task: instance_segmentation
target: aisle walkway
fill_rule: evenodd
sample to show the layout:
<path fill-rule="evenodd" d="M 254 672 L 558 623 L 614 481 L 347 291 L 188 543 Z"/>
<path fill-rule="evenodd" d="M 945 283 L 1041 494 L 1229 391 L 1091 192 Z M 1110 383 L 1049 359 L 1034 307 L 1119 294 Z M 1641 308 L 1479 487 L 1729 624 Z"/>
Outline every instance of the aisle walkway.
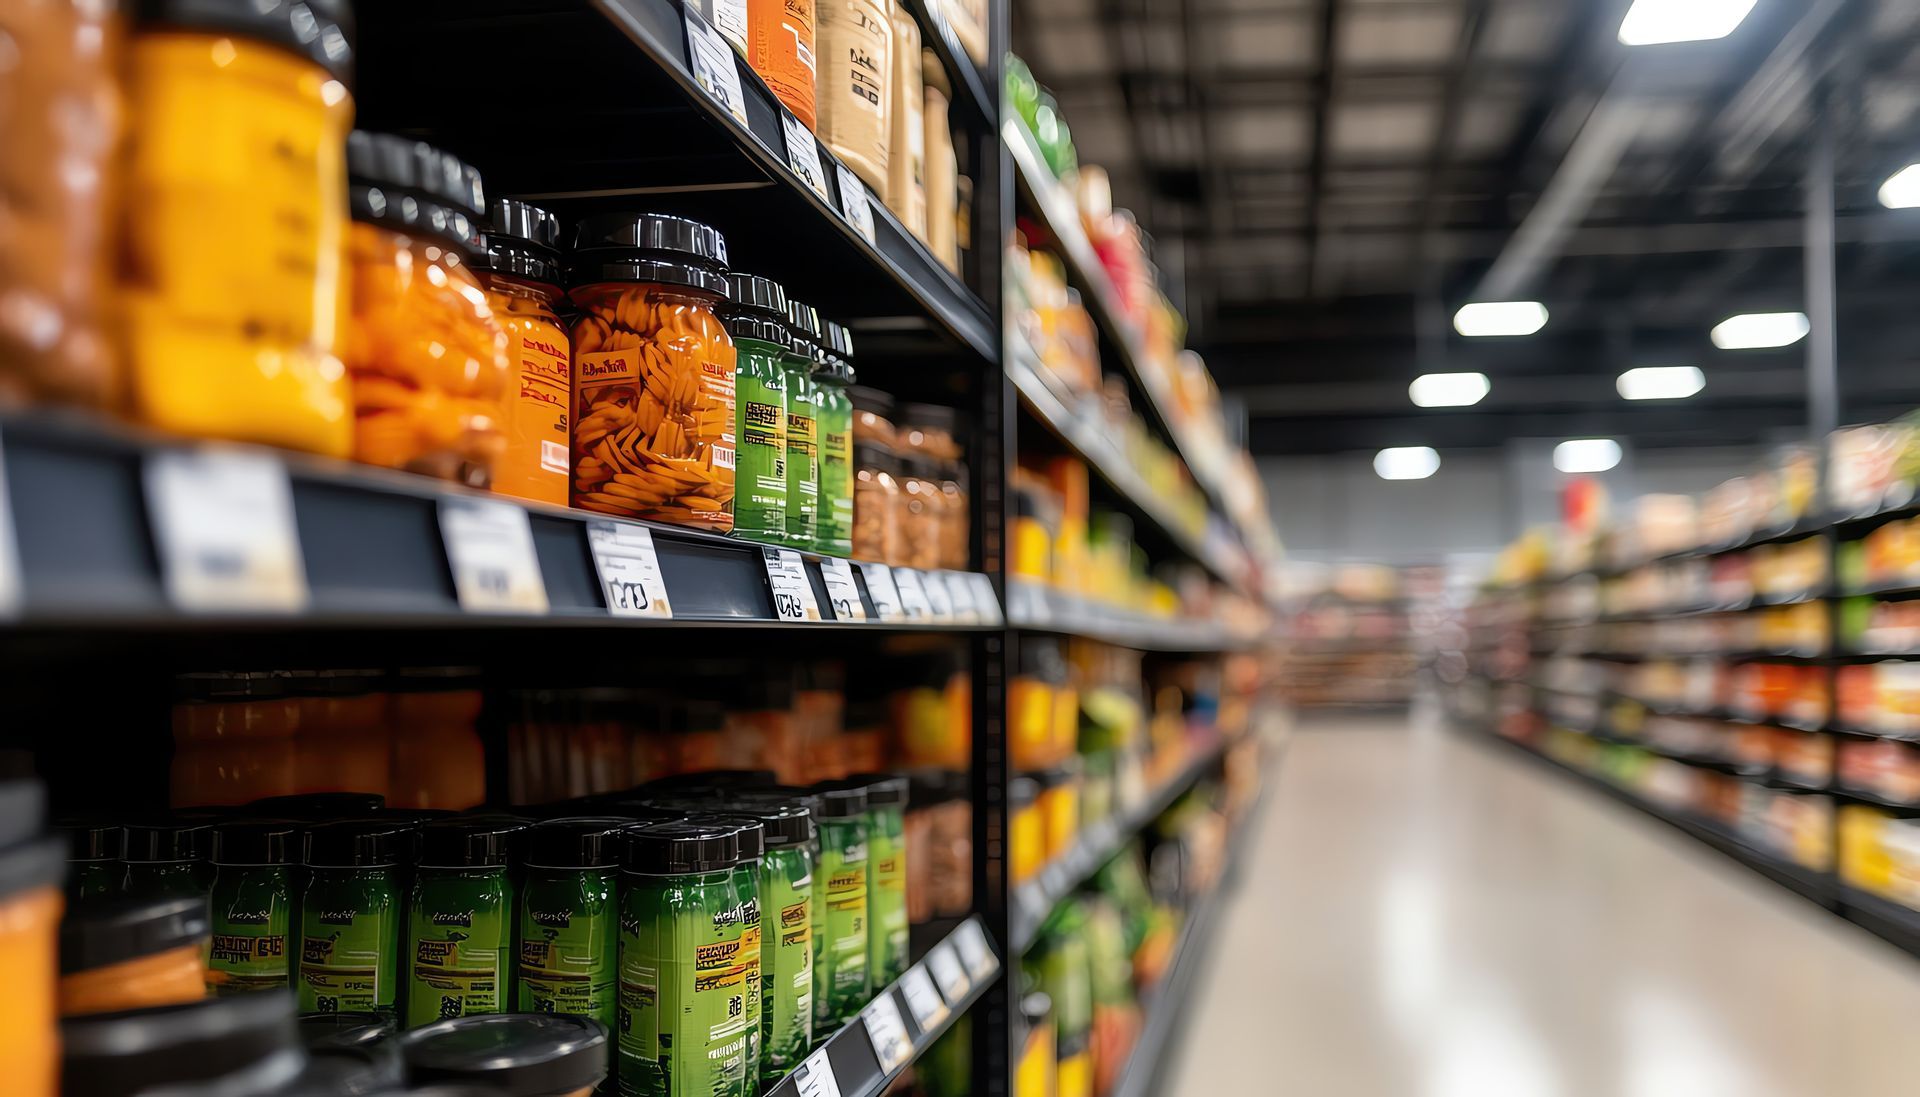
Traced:
<path fill-rule="evenodd" d="M 1914 1092 L 1920 1073 L 1920 962 L 1671 830 L 1572 782 L 1507 748 L 1417 720 L 1309 725 L 1291 739 L 1238 889 L 1197 985 L 1180 1058 L 1168 1066 L 1165 1092 L 1179 1097 L 1814 1097 Z"/>

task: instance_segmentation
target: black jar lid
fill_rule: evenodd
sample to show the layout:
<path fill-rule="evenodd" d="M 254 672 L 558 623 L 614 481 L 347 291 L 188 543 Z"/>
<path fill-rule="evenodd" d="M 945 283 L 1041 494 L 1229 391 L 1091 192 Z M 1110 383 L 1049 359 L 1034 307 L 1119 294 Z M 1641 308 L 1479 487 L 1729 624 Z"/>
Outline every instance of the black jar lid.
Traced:
<path fill-rule="evenodd" d="M 122 859 L 128 862 L 194 862 L 203 858 L 210 830 L 209 822 L 196 819 L 167 819 L 130 824 L 124 827 Z"/>
<path fill-rule="evenodd" d="M 275 1092 L 297 1076 L 303 1061 L 298 1044 L 293 993 L 278 991 L 200 999 L 190 1003 L 70 1017 L 60 1021 L 63 1097 L 114 1097 L 147 1092 L 229 1092 L 216 1083 L 240 1074 L 251 1081 L 245 1093 Z"/>
<path fill-rule="evenodd" d="M 354 219 L 404 232 L 426 234 L 458 251 L 464 257 L 472 256 L 480 242 L 480 225 L 486 209 L 479 172 L 452 155 L 421 141 L 356 129 L 347 138 L 347 162 L 350 206 Z"/>
<path fill-rule="evenodd" d="M 308 1048 L 309 1056 L 301 1073 L 286 1089 L 273 1091 L 273 1097 L 371 1097 L 378 1095 L 412 1094 L 413 1090 L 404 1090 L 405 1066 L 397 1039 L 354 1046 Z"/>
<path fill-rule="evenodd" d="M 210 829 L 207 860 L 217 865 L 248 866 L 290 865 L 299 851 L 300 824 L 292 820 L 274 819 L 242 819 L 216 823 Z"/>
<path fill-rule="evenodd" d="M 55 829 L 64 833 L 68 840 L 67 860 L 76 862 L 97 861 L 115 861 L 121 858 L 124 847 L 124 830 L 119 824 L 97 821 L 67 819 L 54 822 Z"/>
<path fill-rule="evenodd" d="M 574 816 L 546 820 L 529 827 L 521 836 L 521 862 L 529 867 L 568 869 L 616 868 L 620 861 L 620 842 L 617 832 L 632 825 L 632 819 L 610 816 Z"/>
<path fill-rule="evenodd" d="M 816 836 L 814 817 L 816 807 L 814 798 L 803 790 L 786 788 L 750 789 L 731 797 L 730 809 L 758 820 L 764 828 L 766 848 L 775 850 L 810 844 Z"/>
<path fill-rule="evenodd" d="M 317 821 L 368 816 L 385 808 L 385 797 L 380 793 L 341 791 L 284 795 L 259 799 L 248 804 L 246 810 L 259 817 Z"/>
<path fill-rule="evenodd" d="M 847 361 L 850 367 L 853 354 L 853 344 L 850 331 L 847 327 L 837 322 L 830 321 L 825 324 L 825 346 L 836 356 Z"/>
<path fill-rule="evenodd" d="M 819 816 L 824 819 L 843 819 L 864 816 L 868 809 L 868 791 L 865 782 L 853 780 L 822 782 L 810 790 L 819 803 Z"/>
<path fill-rule="evenodd" d="M 94 970 L 206 941 L 211 932 L 209 901 L 206 896 L 147 898 L 115 896 L 84 899 L 65 912 L 59 927 L 59 961 L 62 974 Z"/>
<path fill-rule="evenodd" d="M 475 1082 L 495 1087 L 507 1097 L 565 1094 L 594 1087 L 608 1075 L 610 1058 L 608 1030 L 593 1018 L 537 1013 L 506 1013 L 464 1017 L 441 1021 L 411 1031 L 402 1038 L 402 1049 L 410 1079 L 417 1082 Z"/>
<path fill-rule="evenodd" d="M 777 781 L 776 771 L 769 769 L 709 769 L 672 775 L 655 779 L 644 786 L 648 790 L 663 790 L 709 787 L 719 789 L 740 789 L 775 785 Z"/>
<path fill-rule="evenodd" d="M 278 699 L 287 695 L 293 679 L 286 673 L 258 671 L 216 671 L 183 673 L 174 678 L 174 698 L 182 702 L 235 702 Z"/>
<path fill-rule="evenodd" d="M 881 443 L 872 441 L 856 441 L 852 448 L 854 465 L 858 468 L 870 468 L 897 476 L 900 471 L 900 465 L 898 456 L 893 449 Z"/>
<path fill-rule="evenodd" d="M 231 34 L 283 48 L 323 68 L 330 76 L 350 85 L 353 74 L 353 21 L 349 0 L 138 0 L 133 11 L 134 26 L 142 32 L 160 30 L 213 31 Z"/>
<path fill-rule="evenodd" d="M 474 868 L 507 866 L 518 836 L 529 828 L 528 820 L 514 816 L 502 815 L 476 815 L 437 819 L 425 823 L 419 830 L 419 866 L 435 868 Z"/>
<path fill-rule="evenodd" d="M 795 338 L 797 346 L 808 351 L 810 355 L 818 357 L 821 349 L 822 330 L 818 312 L 811 306 L 789 298 L 786 310 L 788 325 Z"/>
<path fill-rule="evenodd" d="M 866 773 L 849 777 L 849 783 L 865 783 L 869 808 L 888 807 L 902 807 L 907 803 L 910 783 L 906 776 L 897 774 Z"/>
<path fill-rule="evenodd" d="M 891 395 L 879 389 L 868 386 L 854 385 L 847 390 L 854 409 L 870 413 L 891 421 L 895 411 L 895 403 Z"/>
<path fill-rule="evenodd" d="M 319 824 L 308 829 L 305 834 L 303 862 L 309 866 L 326 868 L 395 867 L 412 848 L 415 826 L 405 822 L 376 819 L 356 819 Z"/>
<path fill-rule="evenodd" d="M 943 431 L 951 435 L 958 430 L 958 415 L 955 409 L 942 405 L 923 403 L 908 403 L 900 407 L 900 424 L 907 428 L 929 428 Z"/>
<path fill-rule="evenodd" d="M 299 1014 L 298 1028 L 300 1041 L 311 1050 L 358 1047 L 382 1041 L 398 1033 L 398 1019 L 378 1012 L 314 1012 Z"/>
<path fill-rule="evenodd" d="M 914 809 L 923 808 L 938 804 L 969 799 L 968 775 L 961 771 L 938 769 L 918 769 L 910 773 L 909 803 Z"/>
<path fill-rule="evenodd" d="M 739 846 L 740 863 L 757 862 L 764 856 L 767 844 L 765 826 L 758 817 L 750 813 L 736 811 L 732 804 L 689 813 L 689 821 L 698 823 L 715 822 L 734 830 Z"/>
<path fill-rule="evenodd" d="M 626 845 L 622 864 L 627 871 L 643 875 L 675 875 L 721 871 L 735 867 L 741 860 L 739 828 L 723 820 L 688 820 L 639 823 L 622 832 Z"/>
<path fill-rule="evenodd" d="M 740 272 L 731 272 L 729 278 L 731 303 L 720 310 L 719 315 L 731 334 L 737 337 L 755 339 L 789 349 L 794 346 L 794 336 L 787 323 L 788 302 L 782 286 L 767 279 Z"/>
<path fill-rule="evenodd" d="M 730 291 L 727 275 L 727 251 L 723 235 L 714 228 L 687 218 L 662 214 L 615 213 L 585 218 L 575 228 L 573 253 L 567 262 L 567 282 L 572 286 L 601 282 L 665 283 L 686 286 L 726 298 Z"/>
<path fill-rule="evenodd" d="M 471 265 L 476 269 L 557 288 L 564 281 L 559 251 L 559 222 L 553 213 L 516 199 L 498 198 L 493 201 L 488 224 L 484 233 L 485 247 L 476 250 Z"/>
<path fill-rule="evenodd" d="M 839 386 L 851 386 L 858 378 L 850 362 L 838 357 L 828 356 L 816 362 L 811 373 L 816 380 L 823 381 Z"/>

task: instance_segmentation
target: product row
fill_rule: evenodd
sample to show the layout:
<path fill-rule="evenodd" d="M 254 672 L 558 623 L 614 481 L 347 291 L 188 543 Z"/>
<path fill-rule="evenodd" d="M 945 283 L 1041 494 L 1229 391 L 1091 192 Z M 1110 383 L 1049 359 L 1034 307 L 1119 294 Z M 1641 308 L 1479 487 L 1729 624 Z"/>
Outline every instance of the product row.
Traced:
<path fill-rule="evenodd" d="M 1628 701 L 1612 706 L 1608 728 L 1615 737 L 1643 742 L 1653 752 L 1677 758 L 1726 765 L 1754 775 L 1772 775 L 1785 782 L 1811 789 L 1824 789 L 1830 785 L 1834 771 L 1835 737 L 1821 732 L 1805 732 L 1779 726 L 1747 724 L 1710 718 L 1649 713 Z"/>
<path fill-rule="evenodd" d="M 1586 616 L 1651 615 L 1688 612 L 1711 607 L 1741 608 L 1751 604 L 1787 601 L 1820 595 L 1830 585 L 1829 546 L 1824 537 L 1816 536 L 1707 557 L 1689 557 L 1650 563 L 1598 582 L 1598 606 L 1583 613 L 1578 607 L 1556 606 L 1571 611 L 1557 616 L 1576 620 Z M 1586 584 L 1568 583 L 1576 592 Z"/>

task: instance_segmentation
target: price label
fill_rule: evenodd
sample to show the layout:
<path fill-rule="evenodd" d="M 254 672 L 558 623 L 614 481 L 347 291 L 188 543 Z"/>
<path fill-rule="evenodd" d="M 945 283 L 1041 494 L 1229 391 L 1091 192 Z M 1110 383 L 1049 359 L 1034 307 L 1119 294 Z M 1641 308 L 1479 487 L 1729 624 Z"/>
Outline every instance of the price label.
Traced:
<path fill-rule="evenodd" d="M 538 614 L 547 612 L 549 605 L 526 510 L 505 501 L 475 498 L 444 498 L 439 505 L 440 527 L 452 572 L 458 600 L 463 609 L 476 612 Z"/>
<path fill-rule="evenodd" d="M 937 991 L 925 967 L 915 964 L 905 972 L 900 981 L 901 990 L 916 1024 L 922 1033 L 930 1033 L 951 1013 Z"/>
<path fill-rule="evenodd" d="M 660 571 L 656 551 L 650 530 L 643 526 L 600 520 L 588 521 L 587 536 L 609 613 L 617 617 L 649 617 L 672 618 L 672 610 Z"/>
<path fill-rule="evenodd" d="M 932 620 L 942 623 L 951 623 L 955 618 L 955 610 L 944 578 L 940 572 L 927 572 L 920 575 L 922 586 L 931 609 Z"/>
<path fill-rule="evenodd" d="M 297 612 L 307 607 L 310 597 L 299 542 L 287 472 L 279 460 L 265 453 L 209 449 L 166 453 L 151 458 L 144 466 L 144 484 L 156 546 L 169 596 L 177 607 L 190 611 Z"/>
<path fill-rule="evenodd" d="M 981 623 L 991 626 L 1000 626 L 1005 622 L 991 578 L 983 573 L 971 573 L 968 578 L 974 589 L 974 601 Z"/>
<path fill-rule="evenodd" d="M 940 573 L 940 577 L 946 587 L 956 623 L 975 624 L 980 622 L 980 613 L 975 603 L 974 590 L 969 576 L 960 572 L 949 571 Z"/>
<path fill-rule="evenodd" d="M 811 1054 L 793 1073 L 795 1088 L 800 1097 L 841 1097 L 841 1092 L 832 1069 L 827 1046 L 822 1046 Z"/>
<path fill-rule="evenodd" d="M 884 992 L 861 1011 L 861 1015 L 875 1054 L 883 1073 L 890 1074 L 906 1064 L 912 1057 L 913 1047 L 901 1014 L 892 994 Z"/>
<path fill-rule="evenodd" d="M 926 620 L 932 617 L 933 609 L 919 573 L 905 567 L 894 569 L 893 576 L 904 618 L 911 620 Z"/>
<path fill-rule="evenodd" d="M 845 164 L 835 161 L 836 177 L 840 198 L 840 204 L 845 220 L 871 244 L 877 239 L 869 196 L 864 184 Z"/>
<path fill-rule="evenodd" d="M 853 576 L 851 565 L 847 560 L 833 557 L 822 558 L 821 570 L 827 591 L 829 604 L 836 620 L 862 622 L 867 619 L 865 609 Z"/>
<path fill-rule="evenodd" d="M 743 0 L 712 0 L 713 22 L 719 31 L 733 46 L 744 54 L 749 40 L 747 3 Z"/>
<path fill-rule="evenodd" d="M 977 920 L 968 920 L 955 931 L 953 937 L 965 965 L 974 980 L 987 980 L 997 972 L 998 963 L 986 939 L 984 931 Z"/>
<path fill-rule="evenodd" d="M 901 598 L 890 568 L 882 564 L 862 562 L 860 568 L 865 579 L 869 595 L 873 602 L 878 619 L 882 622 L 891 622 L 903 619 L 905 615 L 901 602 Z"/>
<path fill-rule="evenodd" d="M 932 949 L 926 958 L 926 964 L 948 1005 L 956 1007 L 964 1000 L 970 988 L 970 981 L 951 943 L 943 941 Z"/>
<path fill-rule="evenodd" d="M 787 161 L 791 170 L 814 191 L 822 201 L 831 204 L 832 199 L 829 193 L 817 143 L 812 132 L 789 111 L 782 109 L 781 115 Z"/>
<path fill-rule="evenodd" d="M 744 126 L 747 122 L 743 91 L 735 63 L 735 52 L 723 35 L 703 18 L 691 4 L 684 8 L 690 66 L 695 82 L 715 103 L 731 114 Z"/>
<path fill-rule="evenodd" d="M 796 550 L 763 546 L 762 552 L 776 614 L 780 619 L 788 621 L 818 621 L 822 619 L 812 588 L 805 571 L 803 559 Z"/>
<path fill-rule="evenodd" d="M 3 449 L 0 449 L 0 617 L 15 616 L 20 610 L 23 587 L 17 541 L 7 488 Z"/>

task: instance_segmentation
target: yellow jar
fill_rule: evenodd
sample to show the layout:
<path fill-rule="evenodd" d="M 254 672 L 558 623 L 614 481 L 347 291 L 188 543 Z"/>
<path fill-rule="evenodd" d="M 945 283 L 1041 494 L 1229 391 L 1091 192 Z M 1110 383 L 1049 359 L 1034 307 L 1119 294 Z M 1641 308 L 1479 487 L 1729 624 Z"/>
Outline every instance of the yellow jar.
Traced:
<path fill-rule="evenodd" d="M 1038 783 L 1031 777 L 1015 777 L 1009 784 L 1009 869 L 1011 884 L 1018 886 L 1036 877 L 1047 863 L 1047 832 L 1046 821 L 1038 799 L 1040 791 Z"/>
<path fill-rule="evenodd" d="M 511 373 L 505 423 L 506 447 L 494 472 L 494 490 L 520 498 L 562 506 L 569 502 L 569 408 L 571 396 L 570 338 L 556 311 L 564 296 L 557 249 L 558 223 L 550 213 L 515 200 L 495 200 L 485 249 L 475 253 L 475 263 L 482 271 L 490 306 L 507 333 Z"/>
<path fill-rule="evenodd" d="M 346 83 L 349 55 L 341 0 L 275 6 L 265 14 L 249 3 L 162 3 L 142 5 L 128 52 L 127 103 L 129 131 L 122 224 L 121 309 L 134 415 L 162 429 L 340 455 L 350 452 L 352 433 L 345 374 L 336 354 L 346 213 L 344 145 L 354 108 Z"/>

